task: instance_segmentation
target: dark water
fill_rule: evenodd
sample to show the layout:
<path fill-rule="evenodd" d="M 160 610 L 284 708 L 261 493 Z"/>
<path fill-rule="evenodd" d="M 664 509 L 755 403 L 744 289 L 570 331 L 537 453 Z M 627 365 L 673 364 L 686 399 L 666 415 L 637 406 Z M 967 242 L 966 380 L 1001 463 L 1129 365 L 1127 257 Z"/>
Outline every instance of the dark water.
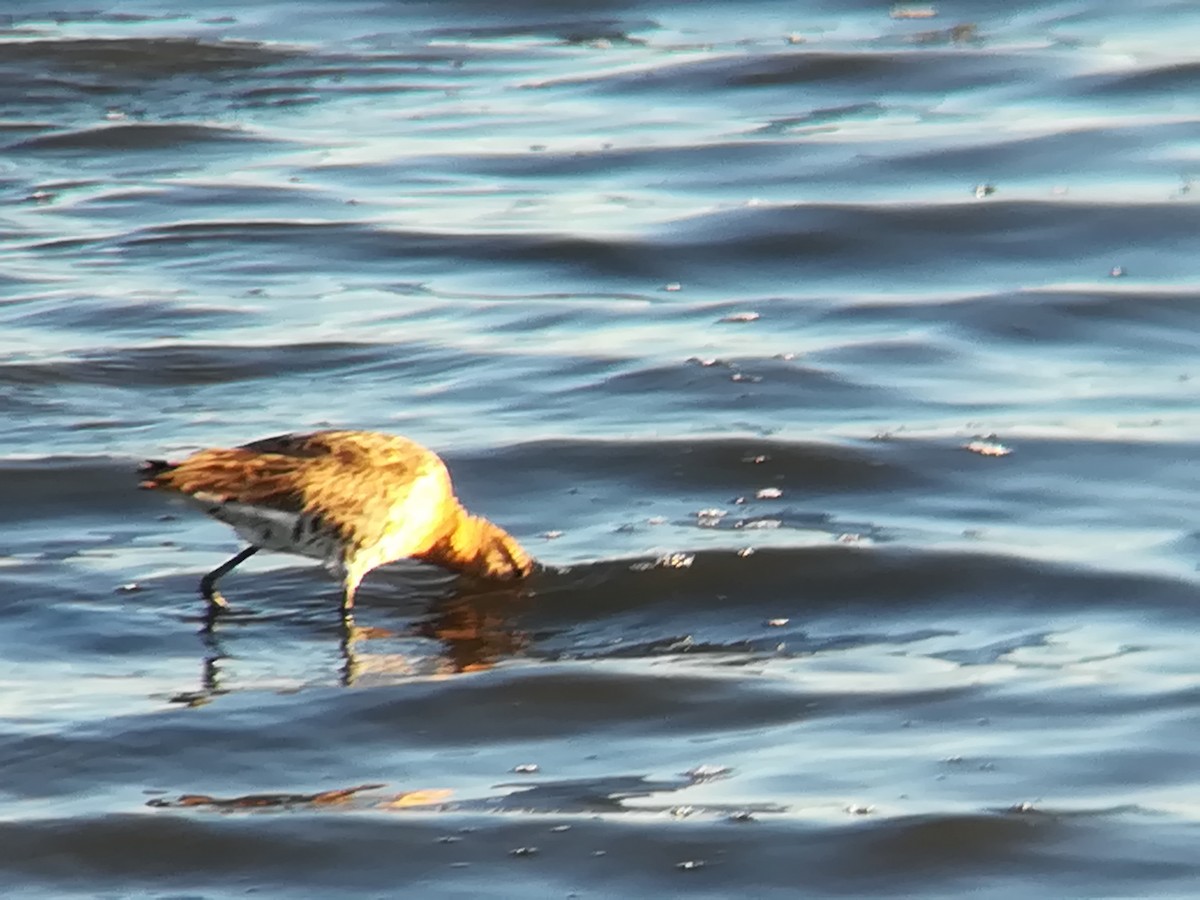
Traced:
<path fill-rule="evenodd" d="M 194 14 L 157 0 L 116 5 L 19 0 L 0 15 L 0 680 L 0 879 L 9 897 L 713 896 L 1193 897 L 1200 893 L 1198 775 L 1200 581 L 1197 244 L 1200 159 L 1200 6 L 1190 2 L 936 2 L 934 18 L 893 17 L 885 3 L 411 2 L 209 4 Z M 367 579 L 349 640 L 336 623 L 337 584 L 295 557 L 257 557 L 225 583 L 236 610 L 210 642 L 198 636 L 197 578 L 237 547 L 226 529 L 133 488 L 135 461 L 327 424 L 403 432 L 444 452 L 468 505 L 506 525 L 553 569 L 519 590 L 471 591 L 435 571 L 399 564 Z"/>

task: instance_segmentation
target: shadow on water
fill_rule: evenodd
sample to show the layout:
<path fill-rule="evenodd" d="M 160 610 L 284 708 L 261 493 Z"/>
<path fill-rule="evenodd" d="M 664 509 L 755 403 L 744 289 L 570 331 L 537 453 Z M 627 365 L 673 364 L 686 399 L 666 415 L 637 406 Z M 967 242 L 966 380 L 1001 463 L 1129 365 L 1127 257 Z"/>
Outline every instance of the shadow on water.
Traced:
<path fill-rule="evenodd" d="M 734 821 L 752 821 L 755 814 L 786 812 L 786 808 L 777 804 L 763 803 L 740 806 L 714 804 L 682 807 L 654 802 L 629 803 L 667 795 L 733 775 L 729 769 L 700 766 L 671 778 L 653 778 L 642 775 L 616 775 L 593 779 L 546 780 L 535 778 L 497 783 L 492 788 L 501 793 L 479 798 L 450 798 L 452 792 L 444 789 L 409 790 L 396 794 L 379 794 L 386 784 L 367 784 L 307 794 L 273 793 L 220 797 L 185 793 L 173 799 L 158 798 L 147 801 L 147 806 L 160 809 L 204 808 L 224 812 L 275 809 L 283 810 L 335 808 L 341 811 L 419 811 L 445 813 L 514 813 L 592 815 L 607 813 L 633 813 L 648 815 L 674 812 L 680 819 L 691 815 L 732 817 Z M 528 766 L 530 775 L 538 767 Z"/>

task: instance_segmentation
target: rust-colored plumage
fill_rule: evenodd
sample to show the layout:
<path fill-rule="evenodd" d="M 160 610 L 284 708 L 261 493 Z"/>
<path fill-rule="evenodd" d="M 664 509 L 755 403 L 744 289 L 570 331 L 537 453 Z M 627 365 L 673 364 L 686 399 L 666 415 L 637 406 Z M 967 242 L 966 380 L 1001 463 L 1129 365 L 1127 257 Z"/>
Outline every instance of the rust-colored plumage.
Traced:
<path fill-rule="evenodd" d="M 359 582 L 372 569 L 398 559 L 415 557 L 460 573 L 505 580 L 525 577 L 533 570 L 534 562 L 508 533 L 484 518 L 469 515 L 454 494 L 449 474 L 438 454 L 406 438 L 365 431 L 325 431 L 272 437 L 230 449 L 205 449 L 176 464 L 152 461 L 143 464 L 141 487 L 178 492 L 215 518 L 232 526 L 250 546 L 202 579 L 201 588 L 212 614 L 225 603 L 214 582 L 260 548 L 296 553 L 321 559 L 343 578 L 342 612 L 349 614 Z"/>

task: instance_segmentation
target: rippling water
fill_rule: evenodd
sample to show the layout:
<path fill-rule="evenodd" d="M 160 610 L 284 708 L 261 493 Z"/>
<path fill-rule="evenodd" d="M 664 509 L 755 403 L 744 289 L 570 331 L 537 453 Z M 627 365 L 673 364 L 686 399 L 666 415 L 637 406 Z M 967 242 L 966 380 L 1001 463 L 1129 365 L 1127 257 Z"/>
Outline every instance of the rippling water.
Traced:
<path fill-rule="evenodd" d="M 0 16 L 0 414 L 0 786 L 0 879 L 19 897 L 666 896 L 1179 896 L 1200 893 L 1196 630 L 1200 609 L 1197 207 L 1200 6 L 1187 2 L 746 3 L 240 3 L 183 15 L 161 0 L 102 5 L 23 0 Z M 352 636 L 337 625 L 337 584 L 302 559 L 260 555 L 225 582 L 236 609 L 211 640 L 198 635 L 197 579 L 236 548 L 232 533 L 134 487 L 136 460 L 328 425 L 401 432 L 443 451 L 468 506 L 503 523 L 551 568 L 521 588 L 474 592 L 436 571 L 402 563 L 367 578 Z"/>

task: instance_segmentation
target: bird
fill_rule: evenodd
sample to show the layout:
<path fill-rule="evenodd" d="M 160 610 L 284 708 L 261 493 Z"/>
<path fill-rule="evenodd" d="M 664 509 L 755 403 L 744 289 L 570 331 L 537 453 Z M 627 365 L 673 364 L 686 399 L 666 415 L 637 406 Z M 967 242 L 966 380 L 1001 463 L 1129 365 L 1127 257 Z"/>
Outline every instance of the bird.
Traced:
<path fill-rule="evenodd" d="M 228 604 L 217 588 L 218 580 L 261 549 L 319 558 L 342 582 L 341 615 L 349 623 L 357 589 L 366 574 L 384 564 L 406 558 L 427 561 L 457 573 L 502 581 L 522 580 L 533 572 L 537 563 L 508 532 L 485 518 L 468 513 L 455 495 L 448 469 L 437 453 L 405 437 L 371 431 L 327 430 L 277 435 L 231 448 L 205 448 L 176 463 L 153 458 L 141 463 L 139 488 L 179 495 L 215 519 L 231 526 L 248 546 L 200 579 L 200 592 L 206 603 L 206 622 L 208 629 Z"/>

